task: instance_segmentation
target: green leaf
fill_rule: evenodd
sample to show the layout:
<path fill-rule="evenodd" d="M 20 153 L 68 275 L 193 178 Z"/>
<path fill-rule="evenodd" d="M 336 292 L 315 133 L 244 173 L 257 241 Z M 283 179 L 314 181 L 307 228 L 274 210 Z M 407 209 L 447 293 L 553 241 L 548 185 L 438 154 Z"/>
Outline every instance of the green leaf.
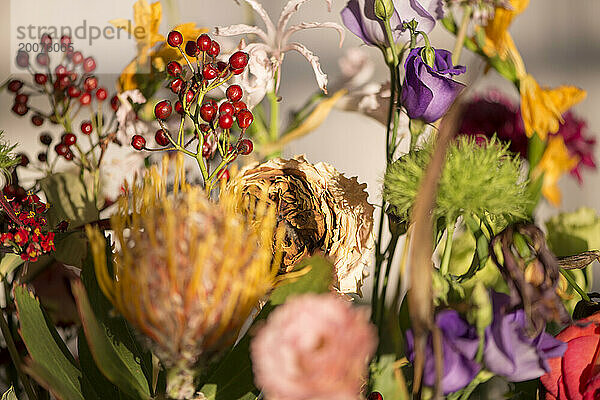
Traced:
<path fill-rule="evenodd" d="M 14 392 L 14 390 L 12 386 L 2 395 L 2 396 L 1 400 L 18 400 Z"/>
<path fill-rule="evenodd" d="M 204 386 L 200 389 L 208 400 L 254 400 L 259 392 L 254 383 L 249 348 L 251 340 L 250 335 L 246 334 L 230 352 L 206 374 L 207 378 L 204 382 Z M 329 292 L 333 276 L 333 264 L 324 257 L 319 255 L 308 258 L 298 264 L 290 274 L 293 278 L 286 279 L 281 286 L 277 287 L 270 296 L 270 300 L 263 308 L 255 320 L 253 326 L 259 321 L 266 319 L 270 313 L 279 305 L 283 304 L 289 296 L 307 293 L 324 293 Z"/>
<path fill-rule="evenodd" d="M 82 390 L 83 394 L 86 399 L 117 399 L 122 398 L 121 392 L 103 375 L 96 365 L 88 346 L 83 330 L 83 328 L 80 328 L 78 334 L 78 353 L 81 370 L 86 382 L 90 382 L 90 385 L 82 385 Z"/>
<path fill-rule="evenodd" d="M 72 285 L 73 293 L 77 303 L 81 320 L 90 351 L 98 367 L 105 376 L 113 383 L 131 397 L 138 399 L 150 399 L 150 395 L 148 383 L 139 364 L 135 362 L 131 363 L 133 357 L 125 352 L 126 358 L 122 358 L 124 346 L 109 338 L 106 327 L 99 322 L 93 312 L 83 285 L 80 281 L 74 281 Z"/>
<path fill-rule="evenodd" d="M 42 310 L 38 301 L 28 289 L 21 285 L 14 288 L 15 300 L 19 318 L 21 335 L 31 357 L 26 370 L 59 398 L 65 400 L 84 400 L 81 390 L 81 383 L 82 375 L 73 357 L 60 337 Z"/>
<path fill-rule="evenodd" d="M 401 370 L 396 365 L 396 357 L 391 354 L 386 354 L 379 357 L 379 359 L 371 364 L 371 371 L 372 391 L 380 392 L 385 400 L 408 400 L 409 398 L 405 380 Z"/>
<path fill-rule="evenodd" d="M 114 350 L 122 361 L 127 365 L 129 370 L 134 372 L 136 381 L 148 388 L 151 388 L 153 380 L 152 354 L 146 349 L 136 340 L 134 331 L 128 323 L 123 317 L 114 315 L 113 306 L 103 294 L 98 284 L 91 255 L 89 251 L 87 257 L 83 264 L 81 277 L 91 309 L 95 318 L 102 327 L 106 330 L 106 334 L 110 340 Z M 107 240 L 106 249 L 108 262 L 112 259 L 111 249 L 109 240 Z M 94 347 L 90 342 L 89 344 L 93 354 Z"/>
<path fill-rule="evenodd" d="M 56 260 L 64 264 L 81 268 L 85 259 L 86 259 L 88 252 L 88 244 L 87 237 L 83 231 L 77 231 L 66 234 L 57 234 L 55 238 L 56 250 L 53 255 Z"/>
<path fill-rule="evenodd" d="M 270 297 L 270 303 L 276 306 L 284 303 L 289 296 L 307 293 L 324 293 L 328 292 L 331 286 L 333 278 L 333 264 L 324 257 L 320 255 L 316 255 L 304 260 L 298 264 L 290 274 L 290 276 L 298 275 L 297 277 L 289 278 L 280 286 L 275 289 Z"/>
<path fill-rule="evenodd" d="M 16 269 L 19 266 L 25 262 L 21 258 L 18 254 L 6 253 L 2 258 L 0 262 L 0 277 L 2 278 L 6 276 Z"/>
<path fill-rule="evenodd" d="M 39 183 L 51 207 L 48 211 L 48 220 L 49 226 L 55 226 L 63 220 L 67 220 L 72 228 L 78 227 L 84 224 L 99 219 L 99 213 L 95 203 L 93 195 L 88 189 L 92 186 L 87 185 L 79 175 L 79 174 L 64 172 L 51 175 L 40 180 Z"/>

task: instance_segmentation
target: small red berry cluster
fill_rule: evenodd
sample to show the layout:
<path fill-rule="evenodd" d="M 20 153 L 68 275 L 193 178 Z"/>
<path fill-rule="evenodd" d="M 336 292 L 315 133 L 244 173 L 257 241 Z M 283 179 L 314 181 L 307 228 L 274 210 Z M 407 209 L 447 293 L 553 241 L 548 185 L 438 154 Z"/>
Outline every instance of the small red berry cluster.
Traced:
<path fill-rule="evenodd" d="M 208 98 L 207 94 L 230 80 L 233 76 L 241 74 L 247 66 L 249 58 L 248 54 L 240 51 L 235 52 L 228 58 L 228 62 L 218 59 L 220 52 L 220 45 L 206 34 L 199 36 L 197 40 L 184 42 L 181 32 L 173 30 L 168 35 L 167 42 L 170 46 L 178 49 L 187 65 L 187 69 L 175 60 L 170 61 L 166 67 L 168 75 L 173 78 L 168 85 L 171 91 L 179 97 L 174 105 L 168 100 L 159 101 L 154 108 L 154 113 L 161 127 L 155 134 L 155 143 L 164 148 L 152 149 L 146 147 L 146 140 L 141 136 L 137 135 L 132 138 L 132 146 L 138 150 L 160 151 L 165 150 L 178 150 L 196 159 L 199 165 L 206 185 L 210 187 L 216 179 L 228 177 L 227 166 L 239 155 L 249 155 L 253 149 L 253 142 L 243 136 L 252 123 L 254 118 L 243 101 L 243 89 L 238 85 L 230 85 L 226 90 L 226 98 L 219 100 Z M 181 118 L 177 136 L 172 136 L 165 123 L 173 113 L 173 109 Z M 193 138 L 185 139 L 185 118 L 190 118 L 194 124 Z M 211 163 L 218 150 L 221 161 L 211 173 L 210 169 Z M 236 139 L 232 131 L 236 122 L 240 132 Z M 194 144 L 195 150 L 187 149 Z"/>
<path fill-rule="evenodd" d="M 9 249 L 16 254 L 20 255 L 23 260 L 33 262 L 37 261 L 38 257 L 51 251 L 55 251 L 54 240 L 55 236 L 55 232 L 48 229 L 47 219 L 45 215 L 48 209 L 47 204 L 43 203 L 37 195 L 30 193 L 23 197 L 2 197 L 2 202 L 3 208 L 9 218 L 7 230 L 0 234 L 0 242 L 2 246 Z M 57 231 L 66 230 L 68 224 L 62 221 L 56 229 Z"/>
<path fill-rule="evenodd" d="M 30 52 L 18 51 L 16 58 L 17 66 L 29 72 L 33 78 L 31 83 L 16 79 L 10 80 L 6 86 L 15 95 L 12 111 L 22 117 L 31 111 L 31 123 L 38 128 L 46 121 L 53 125 L 61 125 L 64 130 L 61 141 L 53 147 L 56 155 L 68 161 L 74 161 L 84 168 L 95 169 L 92 159 L 97 157 L 89 151 L 83 152 L 77 144 L 77 137 L 72 125 L 80 112 L 87 109 L 90 115 L 89 119 L 83 121 L 80 127 L 81 133 L 90 137 L 90 149 L 100 148 L 104 149 L 108 143 L 116 141 L 113 126 L 103 126 L 104 120 L 102 113 L 103 107 L 109 95 L 107 89 L 100 86 L 97 77 L 92 74 L 96 67 L 96 63 L 93 57 L 84 57 L 82 53 L 74 50 L 69 36 L 61 36 L 58 48 L 64 51 L 53 52 L 53 38 L 46 33 L 41 37 L 40 50 L 35 57 L 35 63 L 30 61 Z M 48 111 L 43 111 L 29 104 L 29 99 L 35 96 L 46 96 L 48 100 Z M 53 165 L 48 160 L 48 148 L 43 152 L 38 154 L 38 160 L 44 164 L 49 173 Z M 118 109 L 120 102 L 117 96 L 110 98 L 110 108 L 113 113 Z M 48 147 L 53 139 L 47 132 L 40 136 L 41 142 Z M 59 64 L 53 66 L 51 54 L 60 59 Z M 93 139 L 91 135 L 94 130 L 97 134 Z M 109 125 L 117 122 L 112 118 Z"/>

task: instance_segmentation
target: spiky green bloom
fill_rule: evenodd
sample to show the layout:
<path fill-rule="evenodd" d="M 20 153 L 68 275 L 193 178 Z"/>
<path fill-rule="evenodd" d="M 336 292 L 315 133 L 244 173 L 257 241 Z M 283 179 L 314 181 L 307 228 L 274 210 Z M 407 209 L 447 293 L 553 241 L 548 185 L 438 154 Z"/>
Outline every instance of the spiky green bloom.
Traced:
<path fill-rule="evenodd" d="M 0 131 L 0 173 L 4 178 L 8 179 L 10 176 L 12 168 L 16 166 L 18 162 L 17 158 L 12 153 L 17 144 L 11 145 L 2 140 L 2 136 L 4 135 L 4 131 Z"/>
<path fill-rule="evenodd" d="M 501 145 L 496 138 L 492 138 L 487 144 L 479 145 L 470 137 L 460 137 L 449 147 L 445 164 L 439 185 L 435 211 L 435 218 L 446 217 L 450 222 L 462 215 L 474 215 L 481 218 L 512 220 L 526 218 L 526 210 L 531 201 L 526 191 L 527 181 L 521 177 L 521 160 L 508 151 L 508 145 Z M 418 191 L 422 177 L 433 153 L 433 144 L 430 140 L 424 147 L 405 155 L 391 165 L 386 173 L 384 183 L 384 198 L 391 206 L 391 211 L 402 218 L 408 219 Z"/>

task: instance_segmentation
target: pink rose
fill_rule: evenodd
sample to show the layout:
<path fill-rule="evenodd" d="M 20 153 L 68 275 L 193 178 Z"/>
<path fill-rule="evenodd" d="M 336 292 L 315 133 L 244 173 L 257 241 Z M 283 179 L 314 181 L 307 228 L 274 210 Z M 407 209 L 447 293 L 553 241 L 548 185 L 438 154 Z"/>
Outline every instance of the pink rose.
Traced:
<path fill-rule="evenodd" d="M 268 400 L 341 400 L 358 399 L 367 374 L 367 366 L 376 348 L 377 339 L 375 327 L 370 324 L 367 311 L 353 307 L 349 302 L 330 294 L 319 295 L 309 294 L 293 298 L 275 310 L 269 317 L 266 323 L 258 332 L 251 345 L 251 354 L 256 383 L 264 392 Z"/>

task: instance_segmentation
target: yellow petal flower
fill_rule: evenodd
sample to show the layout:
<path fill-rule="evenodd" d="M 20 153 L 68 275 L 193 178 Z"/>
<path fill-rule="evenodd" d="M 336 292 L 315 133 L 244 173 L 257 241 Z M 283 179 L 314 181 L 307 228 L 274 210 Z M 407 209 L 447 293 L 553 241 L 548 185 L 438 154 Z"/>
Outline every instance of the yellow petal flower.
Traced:
<path fill-rule="evenodd" d="M 581 101 L 586 97 L 586 91 L 573 86 L 562 86 L 555 88 L 541 88 L 532 76 L 528 74 L 520 80 L 521 106 L 521 111 L 526 133 L 528 137 L 532 137 L 535 132 L 544 141 L 549 133 L 556 133 L 562 120 L 562 114 Z"/>
<path fill-rule="evenodd" d="M 173 60 L 177 61 L 181 64 L 186 64 L 185 60 L 178 49 L 170 47 L 164 42 L 160 47 L 152 52 L 151 56 L 153 61 L 153 65 L 157 66 L 162 65 L 166 65 L 169 61 Z M 184 43 L 189 40 L 196 40 L 198 36 L 209 31 L 207 28 L 197 27 L 195 23 L 191 22 L 178 25 L 172 29 L 179 31 L 183 37 Z"/>
<path fill-rule="evenodd" d="M 496 7 L 494 14 L 494 18 L 489 21 L 485 28 L 486 35 L 492 42 L 497 49 L 501 49 L 505 47 L 505 42 L 507 39 L 507 32 L 514 18 L 525 10 L 529 4 L 529 0 L 511 0 L 510 2 L 511 10 L 503 7 Z"/>
<path fill-rule="evenodd" d="M 117 246 L 112 256 L 112 263 L 107 264 L 105 235 L 96 228 L 86 227 L 92 250 L 97 278 L 101 289 L 116 309 L 142 333 L 151 339 L 152 350 L 168 368 L 178 367 L 187 371 L 205 363 L 233 344 L 244 322 L 263 296 L 272 288 L 280 258 L 278 254 L 273 255 L 273 237 L 279 238 L 274 247 L 278 249 L 282 234 L 277 234 L 275 211 L 264 199 L 253 203 L 252 210 L 257 220 L 251 221 L 237 211 L 241 199 L 231 191 L 223 190 L 217 202 L 211 200 L 203 188 L 186 184 L 183 156 L 178 155 L 173 193 L 167 193 L 168 159 L 163 160 L 162 172 L 155 166 L 118 200 L 118 210 L 111 218 L 111 226 Z"/>
<path fill-rule="evenodd" d="M 553 136 L 548 140 L 548 145 L 544 153 L 540 162 L 536 167 L 533 174 L 534 179 L 543 174 L 543 178 L 542 193 L 547 200 L 554 206 L 559 206 L 561 201 L 561 193 L 557 183 L 561 176 L 569 171 L 576 166 L 579 161 L 577 157 L 570 156 L 567 148 L 561 136 Z"/>

